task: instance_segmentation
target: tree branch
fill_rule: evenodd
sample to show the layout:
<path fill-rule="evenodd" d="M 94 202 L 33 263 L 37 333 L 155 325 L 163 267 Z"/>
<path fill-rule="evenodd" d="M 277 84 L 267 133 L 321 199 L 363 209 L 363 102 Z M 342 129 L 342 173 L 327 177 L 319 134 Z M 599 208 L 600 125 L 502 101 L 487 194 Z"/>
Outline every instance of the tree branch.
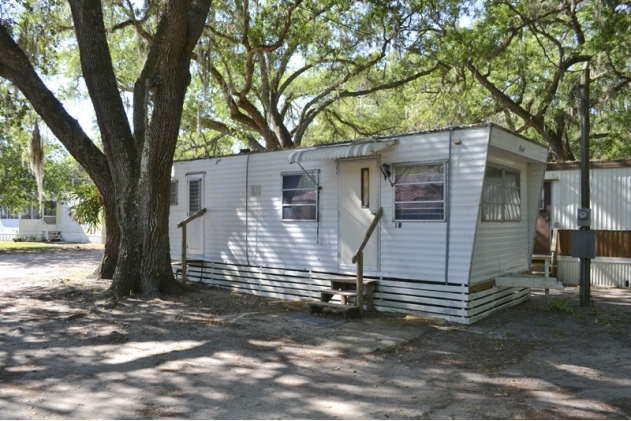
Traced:
<path fill-rule="evenodd" d="M 96 146 L 83 130 L 75 119 L 69 115 L 61 103 L 47 87 L 38 75 L 26 55 L 10 35 L 7 29 L 0 23 L 0 76 L 12 82 L 30 102 L 37 113 L 46 123 L 52 132 L 66 148 L 75 159 L 82 165 L 101 193 L 114 198 L 114 189 L 109 166 L 106 156 Z"/>

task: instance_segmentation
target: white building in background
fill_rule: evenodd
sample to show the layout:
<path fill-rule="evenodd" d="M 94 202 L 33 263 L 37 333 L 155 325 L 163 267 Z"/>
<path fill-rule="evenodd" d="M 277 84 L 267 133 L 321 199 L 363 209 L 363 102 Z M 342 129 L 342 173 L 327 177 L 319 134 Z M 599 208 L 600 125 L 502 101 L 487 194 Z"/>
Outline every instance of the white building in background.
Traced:
<path fill-rule="evenodd" d="M 631 273 L 631 159 L 620 160 L 594 161 L 590 162 L 591 229 L 596 231 L 596 258 L 591 260 L 591 285 L 613 287 L 630 287 Z M 556 228 L 559 233 L 557 248 L 558 258 L 557 278 L 566 285 L 578 285 L 580 277 L 580 259 L 571 257 L 572 253 L 571 231 L 577 229 L 577 209 L 581 207 L 580 162 L 566 162 L 547 165 L 538 225 L 538 229 L 535 253 L 542 254 L 550 254 L 550 232 Z"/>
<path fill-rule="evenodd" d="M 364 278 L 379 281 L 373 300 L 377 310 L 430 314 L 462 323 L 472 323 L 502 308 L 521 303 L 529 297 L 529 288 L 495 286 L 495 277 L 529 270 L 535 234 L 538 208 L 548 149 L 494 125 L 487 124 L 396 135 L 315 147 L 174 162 L 172 178 L 170 232 L 172 259 L 179 260 L 182 250 L 182 231 L 177 224 L 205 207 L 207 213 L 187 225 L 187 255 L 198 262 L 188 268 L 190 278 L 231 289 L 276 298 L 318 300 L 321 291 L 334 277 L 355 275 L 351 259 L 379 208 L 384 214 L 364 251 Z"/>
<path fill-rule="evenodd" d="M 29 205 L 22 214 L 15 216 L 5 210 L 0 221 L 0 241 L 10 241 L 14 239 L 20 239 L 38 241 L 46 240 L 51 241 L 60 241 L 78 243 L 91 243 L 102 244 L 105 240 L 105 231 L 100 227 L 94 232 L 89 232 L 88 228 L 77 223 L 69 216 L 67 203 L 60 201 L 45 201 L 44 210 L 41 216 L 36 206 Z"/>

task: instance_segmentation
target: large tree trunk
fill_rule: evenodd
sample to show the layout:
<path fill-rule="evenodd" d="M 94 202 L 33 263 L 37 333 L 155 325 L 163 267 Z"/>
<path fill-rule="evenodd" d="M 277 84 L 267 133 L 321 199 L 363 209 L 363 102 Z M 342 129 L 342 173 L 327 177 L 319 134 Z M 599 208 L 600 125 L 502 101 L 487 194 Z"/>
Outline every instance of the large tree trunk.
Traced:
<path fill-rule="evenodd" d="M 113 279 L 108 292 L 115 296 L 123 296 L 128 295 L 133 292 L 137 292 L 141 291 L 140 275 L 140 266 L 142 259 L 142 225 L 140 222 L 140 215 L 139 208 L 132 200 L 132 203 L 122 204 L 118 206 L 118 216 L 121 234 L 120 241 L 119 257 L 114 274 Z"/>
<path fill-rule="evenodd" d="M 190 81 L 189 67 L 192 51 L 202 31 L 210 5 L 210 0 L 171 0 L 165 4 L 139 83 L 140 87 L 149 87 L 152 92 L 152 105 L 151 122 L 144 138 L 141 131 L 132 136 L 118 89 L 109 53 L 99 0 L 70 0 L 81 57 L 82 68 L 95 109 L 116 190 L 117 216 L 121 232 L 119 256 L 110 291 L 113 295 L 124 295 L 137 290 L 150 297 L 157 296 L 161 292 L 172 292 L 180 289 L 171 271 L 168 229 L 170 173 L 177 140 L 185 93 Z M 134 102 L 135 107 L 148 107 L 146 90 L 142 88 L 142 98 Z M 144 128 L 142 121 L 137 121 L 135 127 Z M 138 111 L 139 117 L 147 114 Z"/>
<path fill-rule="evenodd" d="M 116 215 L 116 209 L 114 200 L 107 200 L 102 197 L 105 216 L 105 227 L 106 233 L 105 246 L 103 259 L 101 264 L 99 276 L 103 279 L 112 279 L 114 274 L 118 259 L 120 243 L 120 238 L 121 234 L 120 229 Z"/>
<path fill-rule="evenodd" d="M 138 154 L 118 87 L 107 40 L 100 0 L 69 0 L 79 48 L 82 71 L 95 112 L 115 188 L 116 214 L 121 232 L 119 254 L 116 268 L 110 290 L 114 295 L 122 295 L 139 290 L 142 237 L 138 219 L 140 215 L 136 188 L 139 174 Z"/>
<path fill-rule="evenodd" d="M 202 31 L 210 6 L 210 0 L 170 0 L 165 4 L 143 73 L 142 81 L 153 93 L 151 120 L 146 136 L 133 137 L 117 84 L 107 41 L 100 0 L 69 0 L 79 48 L 83 74 L 95 111 L 105 152 L 105 156 L 83 132 L 76 121 L 69 116 L 50 91 L 46 89 L 23 52 L 15 43 L 6 29 L 0 25 L 0 75 L 14 82 L 22 91 L 58 138 L 87 170 L 103 197 L 106 215 L 107 254 L 118 251 L 117 257 L 109 256 L 103 261 L 102 276 L 108 276 L 114 263 L 113 280 L 108 292 L 119 297 L 139 290 L 152 297 L 163 291 L 172 292 L 179 289 L 171 271 L 168 229 L 170 174 L 179 128 L 185 94 L 190 81 L 189 67 L 193 49 Z"/>
<path fill-rule="evenodd" d="M 185 94 L 191 79 L 189 70 L 192 51 L 201 34 L 211 0 L 189 3 L 185 0 L 176 0 L 168 4 L 155 40 L 160 43 L 152 47 L 150 54 L 157 54 L 156 63 L 161 63 L 154 70 L 151 80 L 156 81 L 154 88 L 154 106 L 152 118 L 143 147 L 139 188 L 142 209 L 143 257 L 141 268 L 141 276 L 143 293 L 149 296 L 156 296 L 160 291 L 169 292 L 179 291 L 179 285 L 173 276 L 170 261 L 170 251 L 168 229 L 170 182 L 171 171 L 179 130 Z"/>

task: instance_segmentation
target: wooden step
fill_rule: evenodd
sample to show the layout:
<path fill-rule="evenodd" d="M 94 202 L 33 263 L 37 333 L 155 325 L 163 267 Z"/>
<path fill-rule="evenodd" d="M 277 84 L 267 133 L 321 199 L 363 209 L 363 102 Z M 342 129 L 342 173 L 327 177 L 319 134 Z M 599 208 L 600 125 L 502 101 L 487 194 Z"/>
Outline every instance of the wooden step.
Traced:
<path fill-rule="evenodd" d="M 328 289 L 326 290 L 321 290 L 320 292 L 322 293 L 335 295 L 335 294 L 339 295 L 348 296 L 356 296 L 358 291 L 354 290 L 342 290 L 332 289 Z"/>
<path fill-rule="evenodd" d="M 310 302 L 310 314 L 321 312 L 324 308 L 329 308 L 343 311 L 344 319 L 347 320 L 350 318 L 355 317 L 359 315 L 359 306 L 350 306 L 341 304 L 326 302 Z"/>
<path fill-rule="evenodd" d="M 201 259 L 187 259 L 187 264 L 200 264 L 205 263 L 205 260 Z M 178 260 L 173 260 L 169 263 L 171 263 L 171 265 L 180 265 L 182 261 Z"/>
<path fill-rule="evenodd" d="M 321 302 L 329 302 L 334 295 L 341 295 L 341 303 L 344 305 L 348 304 L 349 297 L 355 302 L 356 300 L 357 292 L 355 289 L 351 290 L 328 289 L 320 291 L 321 295 Z"/>
<path fill-rule="evenodd" d="M 356 278 L 336 278 L 334 279 L 330 279 L 331 283 L 332 282 L 343 284 L 356 284 Z M 363 282 L 364 285 L 376 283 L 378 282 L 378 280 L 372 279 L 365 279 L 364 277 Z"/>

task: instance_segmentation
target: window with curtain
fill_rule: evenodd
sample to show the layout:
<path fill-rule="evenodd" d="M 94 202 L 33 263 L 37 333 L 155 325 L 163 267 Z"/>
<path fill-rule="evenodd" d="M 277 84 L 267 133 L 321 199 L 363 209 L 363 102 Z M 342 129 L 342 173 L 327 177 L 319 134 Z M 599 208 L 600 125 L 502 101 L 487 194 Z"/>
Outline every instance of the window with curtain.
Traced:
<path fill-rule="evenodd" d="M 414 220 L 418 221 L 427 220 L 445 220 L 445 163 L 397 165 L 394 168 L 395 176 L 394 191 L 395 221 Z"/>

